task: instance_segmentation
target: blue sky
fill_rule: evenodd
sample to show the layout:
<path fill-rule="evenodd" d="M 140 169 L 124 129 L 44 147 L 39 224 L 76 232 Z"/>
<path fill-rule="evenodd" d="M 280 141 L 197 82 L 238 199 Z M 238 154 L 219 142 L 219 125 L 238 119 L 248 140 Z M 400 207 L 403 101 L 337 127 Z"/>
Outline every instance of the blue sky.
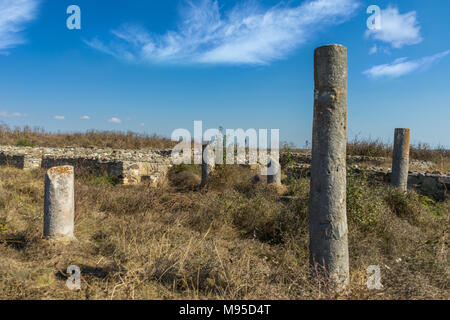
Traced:
<path fill-rule="evenodd" d="M 339 43 L 348 47 L 349 65 L 348 125 L 349 140 L 355 136 L 377 138 L 391 143 L 395 127 L 411 127 L 413 143 L 423 142 L 450 147 L 450 43 L 448 36 L 450 25 L 448 0 L 369 1 L 359 0 L 308 0 L 283 2 L 275 0 L 232 1 L 192 0 L 155 1 L 121 0 L 0 0 L 0 122 L 13 126 L 39 126 L 51 131 L 82 131 L 88 129 L 124 130 L 170 135 L 176 128 L 185 128 L 193 132 L 193 120 L 203 120 L 203 128 L 280 128 L 280 140 L 293 142 L 300 147 L 311 140 L 313 104 L 313 52 L 316 47 L 330 43 Z M 66 8 L 73 3 L 81 8 L 81 30 L 68 30 Z M 370 15 L 365 12 L 369 4 L 381 7 L 381 30 L 369 30 L 366 23 Z"/>

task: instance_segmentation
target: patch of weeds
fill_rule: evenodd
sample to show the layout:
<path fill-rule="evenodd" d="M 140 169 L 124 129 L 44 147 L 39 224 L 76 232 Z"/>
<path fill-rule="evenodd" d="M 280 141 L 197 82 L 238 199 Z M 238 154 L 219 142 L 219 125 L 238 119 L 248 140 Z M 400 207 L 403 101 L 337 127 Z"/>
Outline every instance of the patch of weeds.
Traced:
<path fill-rule="evenodd" d="M 118 184 L 119 184 L 119 178 L 115 176 L 113 176 L 107 173 L 103 173 L 102 175 L 95 177 L 90 178 L 87 180 L 87 184 L 94 185 L 110 185 L 114 186 Z"/>
<path fill-rule="evenodd" d="M 27 139 L 23 138 L 16 141 L 16 146 L 19 147 L 33 147 L 36 145 L 31 141 Z"/>
<path fill-rule="evenodd" d="M 0 222 L 0 234 L 3 233 L 7 232 L 8 230 L 8 225 L 6 224 L 1 224 Z"/>
<path fill-rule="evenodd" d="M 448 202 L 442 202 L 436 201 L 426 196 L 423 195 L 419 197 L 419 200 L 423 207 L 427 209 L 430 212 L 439 217 L 443 217 L 447 211 L 449 213 Z"/>
<path fill-rule="evenodd" d="M 389 192 L 385 198 L 386 202 L 395 214 L 400 218 L 406 219 L 409 223 L 413 224 L 417 224 L 419 215 L 420 215 L 421 204 L 419 200 L 419 196 L 416 194 L 411 192 L 407 193 L 399 190 L 394 189 Z"/>
<path fill-rule="evenodd" d="M 176 174 L 179 173 L 187 171 L 190 171 L 196 173 L 201 173 L 201 169 L 200 166 L 193 164 L 182 164 L 174 166 L 173 166 L 170 173 Z"/>
<path fill-rule="evenodd" d="M 377 223 L 378 214 L 381 209 L 381 202 L 376 197 L 372 190 L 369 189 L 367 177 L 354 175 L 350 174 L 347 179 L 347 212 L 349 220 L 365 230 L 373 231 Z"/>

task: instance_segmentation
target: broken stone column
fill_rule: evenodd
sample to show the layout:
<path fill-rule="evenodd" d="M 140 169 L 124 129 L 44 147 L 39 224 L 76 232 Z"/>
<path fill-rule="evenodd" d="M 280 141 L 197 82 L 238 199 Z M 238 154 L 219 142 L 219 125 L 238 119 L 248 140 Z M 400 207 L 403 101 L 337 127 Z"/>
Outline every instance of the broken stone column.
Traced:
<path fill-rule="evenodd" d="M 395 131 L 394 141 L 393 156 L 392 168 L 391 181 L 392 186 L 404 191 L 407 191 L 409 164 L 410 135 L 410 129 L 401 128 L 397 128 Z"/>
<path fill-rule="evenodd" d="M 62 166 L 58 167 L 54 167 L 48 170 L 45 179 L 44 213 L 44 238 L 60 240 L 74 240 L 74 170 L 73 166 Z"/>
<path fill-rule="evenodd" d="M 281 185 L 281 167 L 279 163 L 275 158 L 269 157 L 267 163 L 267 183 L 270 184 Z"/>
<path fill-rule="evenodd" d="M 213 171 L 215 166 L 215 158 L 214 154 L 213 145 L 209 142 L 203 142 L 202 145 L 202 173 L 201 186 L 204 186 L 208 182 Z"/>
<path fill-rule="evenodd" d="M 310 246 L 310 262 L 314 269 L 327 278 L 332 288 L 339 292 L 346 288 L 349 284 L 348 234 L 346 210 L 346 174 L 347 112 L 347 48 L 343 46 L 334 44 L 320 47 L 315 50 L 314 61 L 315 90 L 312 151 L 309 220 Z"/>

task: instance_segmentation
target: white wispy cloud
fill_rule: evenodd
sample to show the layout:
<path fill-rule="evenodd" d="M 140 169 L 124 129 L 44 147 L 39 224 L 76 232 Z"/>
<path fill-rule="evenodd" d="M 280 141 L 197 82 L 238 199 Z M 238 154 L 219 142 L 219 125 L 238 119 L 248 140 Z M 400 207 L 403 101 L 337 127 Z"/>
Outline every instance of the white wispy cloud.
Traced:
<path fill-rule="evenodd" d="M 64 116 L 57 115 L 52 118 L 55 120 L 65 120 L 65 116 Z"/>
<path fill-rule="evenodd" d="M 35 18 L 39 0 L 0 0 L 0 52 L 7 54 L 4 50 L 10 49 L 24 43 L 25 39 L 22 32 L 26 23 L 31 21 Z"/>
<path fill-rule="evenodd" d="M 388 6 L 387 8 L 381 11 L 381 29 L 366 30 L 365 37 L 372 37 L 373 39 L 388 43 L 394 48 L 400 48 L 406 45 L 414 45 L 423 41 L 420 31 L 420 26 L 417 20 L 417 14 L 415 11 L 411 11 L 404 14 L 399 13 L 399 9 L 396 7 Z"/>
<path fill-rule="evenodd" d="M 372 78 L 376 78 L 387 77 L 395 78 L 409 74 L 416 71 L 422 71 L 427 69 L 438 63 L 441 59 L 450 54 L 450 50 L 448 50 L 443 52 L 430 56 L 414 60 L 408 60 L 408 58 L 401 58 L 397 59 L 392 63 L 375 66 L 363 72 L 367 76 Z"/>
<path fill-rule="evenodd" d="M 121 124 L 122 122 L 122 120 L 118 118 L 114 117 L 108 120 L 108 122 L 112 123 Z"/>
<path fill-rule="evenodd" d="M 261 6 L 255 1 L 248 1 L 238 5 L 227 12 L 221 12 L 218 0 L 198 0 L 194 2 L 186 1 L 180 13 L 181 19 L 178 28 L 174 31 L 168 31 L 162 35 L 156 35 L 149 32 L 144 28 L 136 25 L 125 24 L 112 32 L 113 37 L 106 43 L 96 38 L 84 41 L 89 46 L 104 53 L 129 61 L 151 63 L 169 63 L 240 64 L 267 64 L 272 61 L 284 58 L 293 50 L 306 41 L 312 38 L 314 34 L 328 26 L 340 24 L 351 18 L 359 6 L 359 0 L 308 0 L 297 6 L 292 6 L 281 2 L 277 5 L 268 9 Z"/>
<path fill-rule="evenodd" d="M 83 116 L 79 118 L 82 120 L 90 120 L 90 117 L 86 115 Z"/>
<path fill-rule="evenodd" d="M 29 115 L 25 114 L 24 114 L 17 112 L 10 113 L 6 111 L 0 111 L 0 117 L 26 117 Z"/>

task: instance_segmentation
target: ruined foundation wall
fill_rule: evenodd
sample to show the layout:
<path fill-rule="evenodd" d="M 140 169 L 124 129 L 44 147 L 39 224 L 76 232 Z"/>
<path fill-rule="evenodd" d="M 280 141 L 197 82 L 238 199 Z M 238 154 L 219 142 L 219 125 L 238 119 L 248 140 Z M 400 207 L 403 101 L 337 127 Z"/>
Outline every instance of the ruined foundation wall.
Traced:
<path fill-rule="evenodd" d="M 89 170 L 95 174 L 102 174 L 106 172 L 110 175 L 117 178 L 120 183 L 127 185 L 136 184 L 147 181 L 155 184 L 164 181 L 168 171 L 172 165 L 171 156 L 171 150 L 122 150 L 87 148 L 41 148 L 0 146 L 0 166 L 10 166 L 22 169 L 42 168 L 47 169 L 57 166 L 68 165 L 73 165 L 76 171 L 80 169 Z M 425 172 L 429 163 L 410 160 L 410 164 L 420 168 L 424 167 L 424 172 L 414 171 L 409 171 L 408 186 L 416 188 L 427 195 L 440 199 L 448 195 L 447 190 L 450 190 L 450 176 L 428 172 Z M 306 152 L 280 152 L 280 164 L 290 177 L 309 176 L 309 168 L 311 161 L 311 155 Z M 389 182 L 390 178 L 390 170 L 376 167 L 380 163 L 386 162 L 386 158 L 379 157 L 347 156 L 347 162 L 351 171 L 361 171 L 357 164 L 361 162 L 372 162 L 375 167 L 365 170 Z M 270 153 L 259 162 L 264 163 Z M 252 169 L 257 169 L 259 165 L 252 165 Z M 247 163 L 249 158 L 247 151 L 246 158 Z"/>
<path fill-rule="evenodd" d="M 421 193 L 437 200 L 443 200 L 450 196 L 450 176 L 443 175 L 426 172 L 409 171 L 408 176 L 408 187 L 418 190 Z M 356 165 L 348 166 L 348 172 L 357 174 L 363 172 L 375 179 L 389 183 L 391 182 L 391 175 L 392 173 L 390 169 L 373 167 L 364 170 L 360 169 Z M 310 165 L 308 164 L 295 163 L 290 165 L 287 169 L 287 176 L 292 178 L 309 177 L 310 175 Z"/>
<path fill-rule="evenodd" d="M 143 181 L 149 181 L 155 184 L 162 181 L 171 165 L 170 150 L 145 150 L 141 151 L 86 148 L 41 148 L 0 146 L 0 165 L 5 165 L 23 169 L 41 168 L 46 169 L 58 166 L 70 165 L 74 167 L 76 171 L 81 169 L 90 173 L 99 175 L 106 173 L 118 179 L 119 183 L 127 185 L 139 183 Z"/>

